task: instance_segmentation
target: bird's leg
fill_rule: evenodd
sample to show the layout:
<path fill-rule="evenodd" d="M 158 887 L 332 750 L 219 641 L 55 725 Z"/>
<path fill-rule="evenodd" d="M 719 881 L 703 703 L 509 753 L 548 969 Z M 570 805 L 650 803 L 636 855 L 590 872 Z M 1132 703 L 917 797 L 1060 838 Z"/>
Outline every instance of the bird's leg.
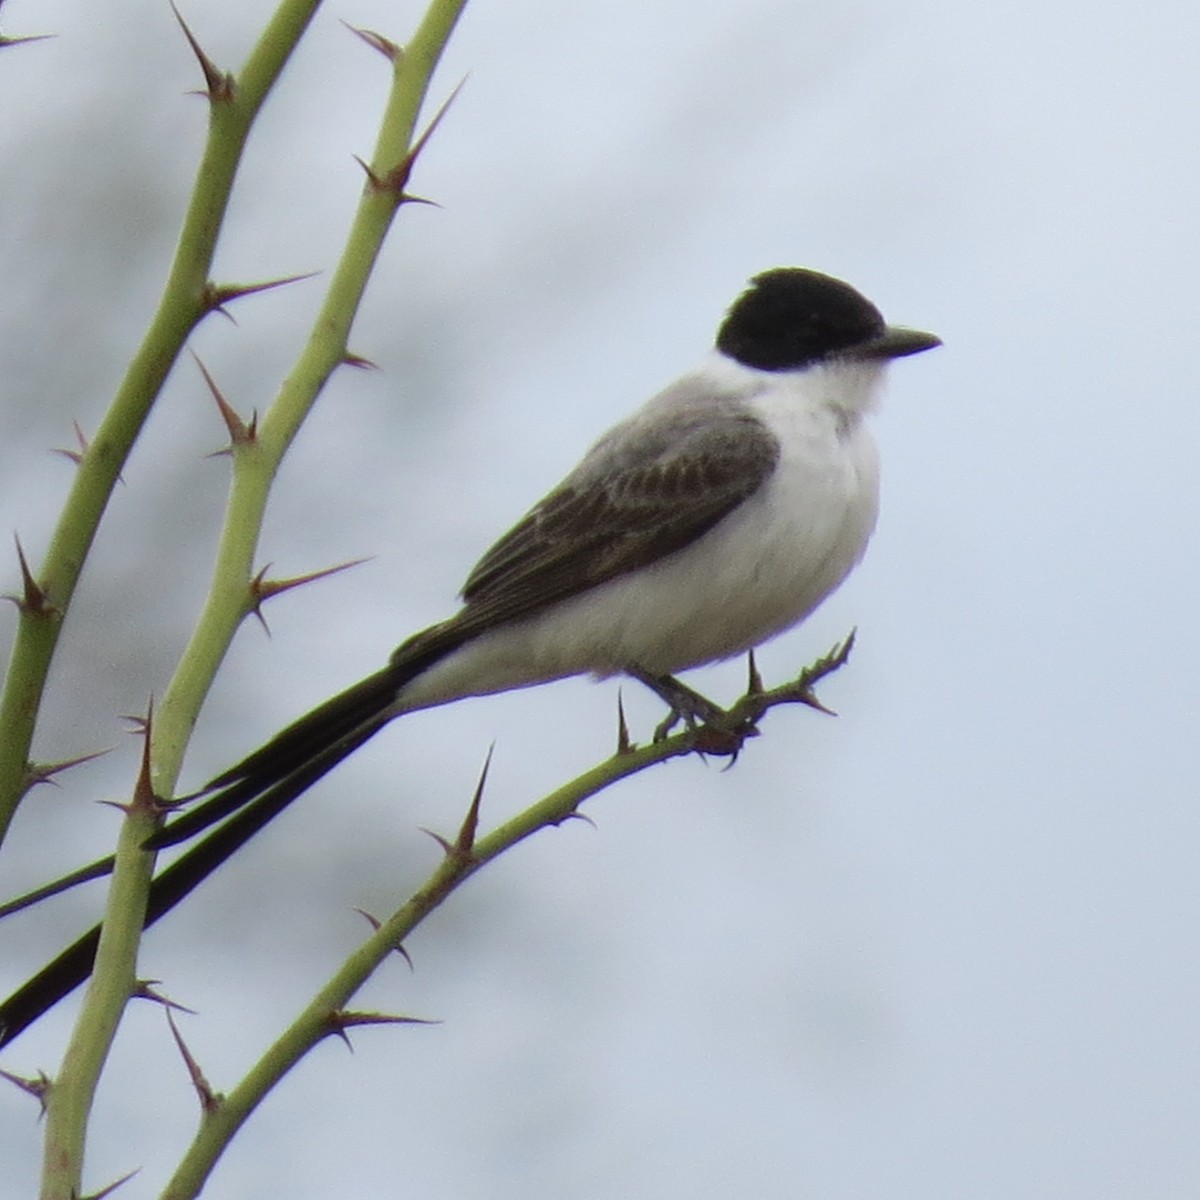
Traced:
<path fill-rule="evenodd" d="M 669 714 L 656 729 L 652 739 L 657 743 L 665 739 L 673 728 L 683 719 L 690 726 L 701 723 L 724 733 L 735 734 L 728 713 L 716 704 L 670 675 L 654 675 L 633 667 L 628 673 L 653 691 L 669 706 Z"/>

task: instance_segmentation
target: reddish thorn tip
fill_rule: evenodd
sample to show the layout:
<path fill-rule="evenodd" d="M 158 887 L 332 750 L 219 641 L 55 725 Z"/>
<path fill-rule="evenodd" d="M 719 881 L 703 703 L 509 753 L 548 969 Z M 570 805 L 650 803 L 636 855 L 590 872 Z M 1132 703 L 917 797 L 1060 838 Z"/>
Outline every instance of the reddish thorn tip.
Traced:
<path fill-rule="evenodd" d="M 169 0 L 170 6 L 200 66 L 205 79 L 206 89 L 204 93 L 211 103 L 224 103 L 232 101 L 235 91 L 235 81 L 233 75 L 221 71 L 203 49 L 182 16 L 173 0 Z"/>
<path fill-rule="evenodd" d="M 9 595 L 4 598 L 12 600 L 23 614 L 34 616 L 49 616 L 59 611 L 49 602 L 47 592 L 38 584 L 29 565 L 18 535 L 13 534 L 22 578 L 22 596 Z"/>
<path fill-rule="evenodd" d="M 229 434 L 231 443 L 230 447 L 218 452 L 213 456 L 230 453 L 237 446 L 252 443 L 256 436 L 257 415 L 253 415 L 249 424 L 245 423 L 224 397 L 202 360 L 193 351 L 192 356 L 204 379 Z"/>
<path fill-rule="evenodd" d="M 400 59 L 403 53 L 402 48 L 384 36 L 373 31 L 354 26 L 342 19 L 341 23 L 351 32 L 390 61 L 395 62 Z"/>
<path fill-rule="evenodd" d="M 182 1058 L 204 1113 L 211 1113 L 220 1108 L 223 1098 L 213 1090 L 203 1073 L 198 1062 L 186 1044 L 176 1024 L 171 1008 L 167 1007 L 165 1012 L 172 1035 Z"/>

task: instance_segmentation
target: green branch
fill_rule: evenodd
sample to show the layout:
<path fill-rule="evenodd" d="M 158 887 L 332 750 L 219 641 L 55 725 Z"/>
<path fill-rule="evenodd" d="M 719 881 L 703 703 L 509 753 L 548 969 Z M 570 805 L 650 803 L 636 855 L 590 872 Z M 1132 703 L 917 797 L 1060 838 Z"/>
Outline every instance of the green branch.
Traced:
<path fill-rule="evenodd" d="M 411 198 L 404 189 L 417 158 L 445 105 L 420 139 L 414 133 L 433 72 L 466 0 L 434 0 L 411 42 L 401 51 L 370 34 L 366 40 L 386 53 L 393 63 L 393 83 L 364 188 L 341 256 L 305 346 L 258 427 L 232 439 L 233 479 L 210 589 L 200 620 L 163 698 L 154 730 L 152 776 L 157 794 L 172 795 L 185 748 L 202 704 L 240 622 L 257 606 L 263 591 L 254 574 L 254 559 L 270 489 L 283 458 L 333 371 L 347 360 L 350 331 L 385 238 L 398 209 Z"/>
<path fill-rule="evenodd" d="M 206 145 L 174 257 L 158 308 L 97 432 L 81 455 L 75 478 L 36 581 L 45 602 L 43 606 L 20 605 L 20 617 L 0 702 L 0 843 L 30 780 L 27 763 L 47 676 L 78 581 L 112 491 L 165 380 L 192 329 L 209 310 L 209 272 L 236 171 L 252 125 L 265 98 L 318 5 L 319 0 L 284 0 L 251 56 L 233 94 L 219 93 L 210 88 L 210 124 Z"/>
<path fill-rule="evenodd" d="M 417 119 L 435 66 L 466 0 L 435 0 L 405 53 L 371 35 L 366 39 L 393 62 L 393 85 L 367 181 L 342 256 L 306 345 L 259 427 L 244 424 L 219 394 L 216 399 L 230 431 L 233 479 L 209 594 L 199 621 L 147 732 L 148 745 L 138 790 L 119 839 L 105 916 L 91 980 L 59 1075 L 48 1094 L 44 1186 L 44 1200 L 65 1200 L 80 1193 L 87 1118 L 103 1066 L 127 999 L 135 991 L 137 954 L 155 857 L 141 848 L 162 816 L 155 797 L 172 796 L 184 753 L 200 708 L 237 628 L 262 597 L 264 584 L 253 577 L 252 567 L 270 488 L 285 453 L 333 370 L 348 358 L 347 337 L 395 212 L 410 198 L 404 187 L 428 135 L 414 140 Z M 224 201 L 249 123 L 303 30 L 314 6 L 284 1 L 237 80 L 219 72 L 184 27 L 206 76 L 213 115 L 210 138 L 168 293 L 175 295 L 172 353 L 204 312 L 253 288 L 216 287 L 206 275 L 224 211 Z M 62 610 L 61 589 L 45 588 L 53 610 Z M 226 193 L 218 193 L 213 179 L 226 179 Z"/>
<path fill-rule="evenodd" d="M 576 815 L 581 804 L 622 780 L 661 763 L 698 752 L 736 758 L 746 739 L 757 735 L 757 722 L 773 707 L 797 702 L 827 712 L 812 692 L 815 684 L 844 665 L 854 644 L 852 636 L 803 671 L 797 679 L 768 691 L 763 689 L 751 660 L 750 686 L 745 696 L 727 711 L 718 713 L 718 725 L 703 725 L 643 746 L 630 745 L 622 714 L 616 754 L 543 798 L 483 837 L 476 837 L 486 769 L 455 839 L 436 838 L 444 852 L 441 862 L 421 887 L 356 950 L 342 964 L 301 1013 L 230 1093 L 219 1096 L 206 1086 L 201 1096 L 204 1106 L 200 1128 L 162 1199 L 185 1200 L 196 1196 L 232 1138 L 277 1083 L 317 1044 L 330 1035 L 346 1036 L 348 1029 L 360 1025 L 406 1023 L 413 1018 L 347 1011 L 346 1004 L 386 958 L 434 911 L 478 871 L 540 830 L 559 825 Z"/>

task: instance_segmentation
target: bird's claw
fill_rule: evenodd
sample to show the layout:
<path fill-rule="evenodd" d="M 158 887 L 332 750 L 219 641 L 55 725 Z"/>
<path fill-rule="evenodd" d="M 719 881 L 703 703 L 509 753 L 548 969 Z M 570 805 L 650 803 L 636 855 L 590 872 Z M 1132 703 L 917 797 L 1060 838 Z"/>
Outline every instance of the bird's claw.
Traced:
<path fill-rule="evenodd" d="M 666 740 L 672 731 L 685 718 L 683 714 L 672 708 L 655 729 L 652 738 L 654 744 L 658 744 Z"/>
<path fill-rule="evenodd" d="M 736 755 L 746 737 L 755 735 L 757 730 L 752 721 L 736 718 L 729 712 L 671 677 L 642 678 L 669 706 L 668 714 L 653 732 L 654 744 L 662 743 L 682 722 L 696 738 L 696 747 L 700 752 L 721 755 Z"/>

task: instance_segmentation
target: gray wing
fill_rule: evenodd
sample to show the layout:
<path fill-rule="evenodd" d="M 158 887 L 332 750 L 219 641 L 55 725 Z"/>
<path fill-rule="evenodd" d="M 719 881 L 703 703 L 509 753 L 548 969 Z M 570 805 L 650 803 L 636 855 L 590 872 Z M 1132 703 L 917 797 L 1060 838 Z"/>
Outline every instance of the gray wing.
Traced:
<path fill-rule="evenodd" d="M 780 451 L 776 438 L 757 418 L 743 411 L 705 413 L 701 418 L 685 411 L 644 423 L 637 418 L 612 432 L 596 446 L 575 470 L 490 549 L 470 574 L 463 589 L 464 609 L 452 622 L 462 633 L 528 617 L 541 609 L 676 552 L 697 539 L 754 493 L 773 471 Z"/>

